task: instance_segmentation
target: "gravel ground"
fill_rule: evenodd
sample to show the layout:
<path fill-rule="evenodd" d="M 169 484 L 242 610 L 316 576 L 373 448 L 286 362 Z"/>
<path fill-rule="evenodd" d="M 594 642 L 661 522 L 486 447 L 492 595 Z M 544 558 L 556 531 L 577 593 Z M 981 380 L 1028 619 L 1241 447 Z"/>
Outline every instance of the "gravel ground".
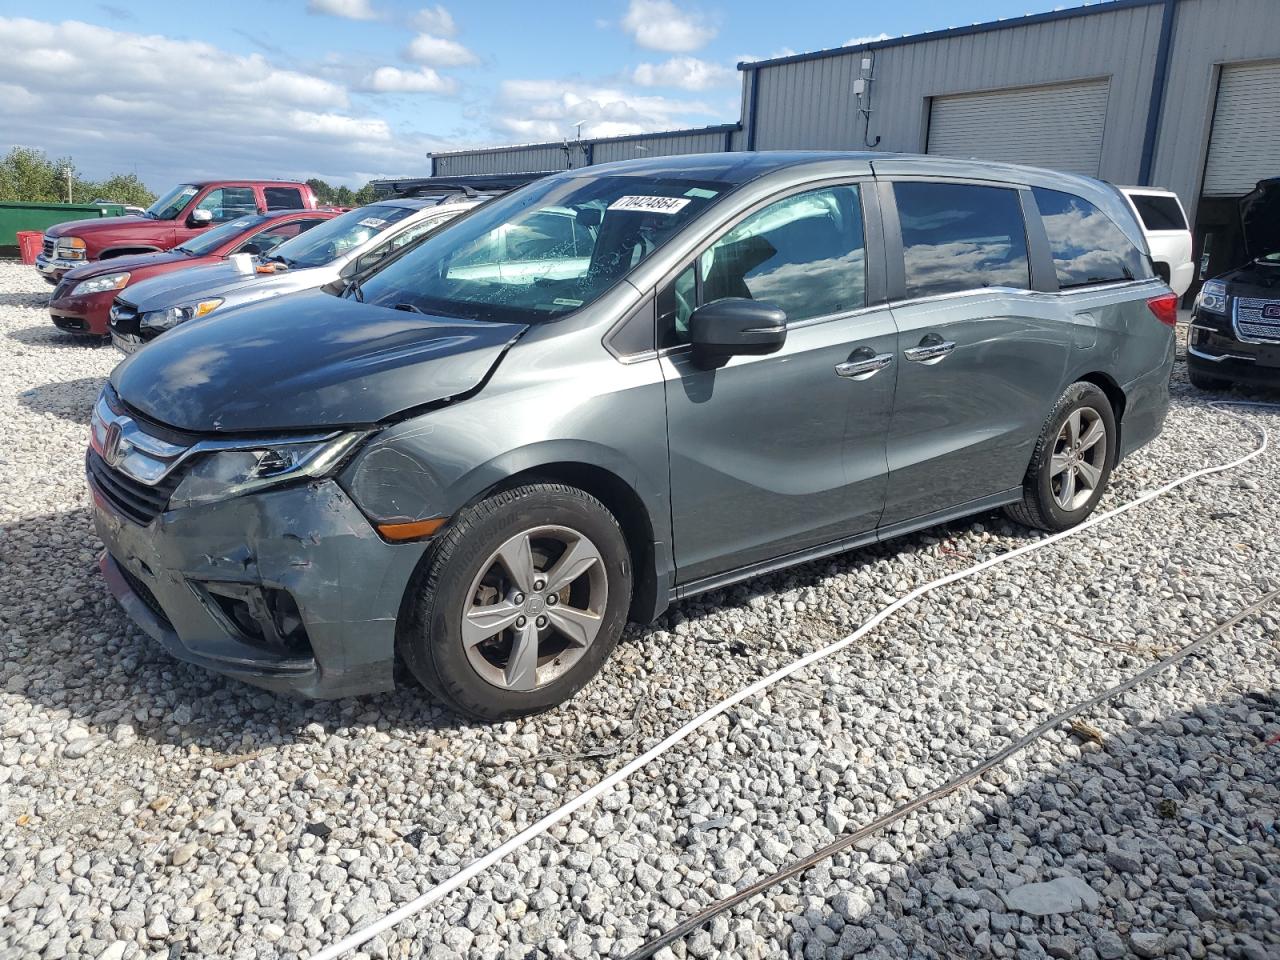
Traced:
<path fill-rule="evenodd" d="M 994 514 L 754 581 L 677 606 L 660 624 L 631 629 L 603 674 L 567 708 L 517 723 L 477 727 L 448 714 L 414 688 L 378 698 L 313 704 L 288 701 L 174 662 L 129 624 L 99 581 L 80 465 L 91 404 L 116 355 L 56 332 L 42 307 L 48 290 L 30 268 L 0 264 L 0 636 L 0 957 L 304 957 L 400 904 L 592 784 L 718 698 L 850 630 L 909 588 L 1025 542 L 1031 535 Z M 620 956 L 704 906 L 968 768 L 1057 711 L 1138 672 L 1280 583 L 1280 514 L 1274 509 L 1278 453 L 1274 449 L 1245 467 L 1182 490 L 1085 533 L 930 595 L 860 642 L 734 710 L 498 867 L 364 948 L 364 957 L 495 958 Z M 1078 734 L 1061 729 L 977 782 L 865 843 L 721 917 L 662 957 L 1280 957 L 1280 608 L 1232 629 L 1200 655 L 1086 716 Z M 1245 453 L 1275 413 L 1245 412 L 1243 422 L 1207 406 L 1177 372 L 1171 422 L 1163 437 L 1117 470 L 1104 510 L 1185 471 Z"/>

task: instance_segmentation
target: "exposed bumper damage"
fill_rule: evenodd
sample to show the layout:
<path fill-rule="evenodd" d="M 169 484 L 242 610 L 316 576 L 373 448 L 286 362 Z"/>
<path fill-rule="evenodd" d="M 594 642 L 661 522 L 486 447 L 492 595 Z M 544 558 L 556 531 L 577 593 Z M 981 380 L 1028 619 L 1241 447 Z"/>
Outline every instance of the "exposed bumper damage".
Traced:
<path fill-rule="evenodd" d="M 145 528 L 123 517 L 94 489 L 96 529 L 107 549 L 100 563 L 109 587 L 131 618 L 175 657 L 267 689 L 314 698 L 331 698 L 392 690 L 396 617 L 409 580 L 427 545 L 421 542 L 392 545 L 383 541 L 344 492 L 331 480 L 162 513 Z"/>

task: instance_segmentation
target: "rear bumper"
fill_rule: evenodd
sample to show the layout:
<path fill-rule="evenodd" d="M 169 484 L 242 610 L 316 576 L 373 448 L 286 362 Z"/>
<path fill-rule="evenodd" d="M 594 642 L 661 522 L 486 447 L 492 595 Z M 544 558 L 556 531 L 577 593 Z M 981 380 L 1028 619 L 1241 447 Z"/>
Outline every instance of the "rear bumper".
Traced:
<path fill-rule="evenodd" d="M 52 322 L 61 329 L 81 333 L 105 337 L 109 332 L 109 313 L 116 291 L 109 291 L 81 296 L 60 295 L 56 290 L 49 304 L 49 311 Z"/>
<path fill-rule="evenodd" d="M 406 588 L 427 544 L 386 544 L 335 482 L 323 482 L 241 497 L 205 506 L 163 512 L 144 527 L 120 514 L 93 484 L 95 527 L 106 548 L 99 565 L 110 590 L 137 625 L 178 659 L 270 690 L 312 698 L 333 698 L 392 690 L 396 620 Z M 230 592 L 251 598 L 246 611 L 262 600 L 292 599 L 305 630 L 304 641 L 283 647 L 246 633 L 223 597 Z"/>

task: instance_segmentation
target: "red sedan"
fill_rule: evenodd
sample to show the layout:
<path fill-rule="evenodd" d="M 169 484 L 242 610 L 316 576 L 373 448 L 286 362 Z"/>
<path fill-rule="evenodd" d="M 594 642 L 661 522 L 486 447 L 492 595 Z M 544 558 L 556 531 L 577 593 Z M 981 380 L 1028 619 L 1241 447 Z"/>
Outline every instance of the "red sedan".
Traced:
<path fill-rule="evenodd" d="M 168 251 L 118 257 L 89 263 L 66 272 L 51 295 L 49 309 L 53 324 L 69 333 L 109 336 L 109 312 L 114 298 L 128 285 L 156 275 L 192 266 L 211 264 L 237 253 L 264 255 L 279 244 L 338 214 L 336 210 L 289 210 L 244 216 L 207 231 Z"/>

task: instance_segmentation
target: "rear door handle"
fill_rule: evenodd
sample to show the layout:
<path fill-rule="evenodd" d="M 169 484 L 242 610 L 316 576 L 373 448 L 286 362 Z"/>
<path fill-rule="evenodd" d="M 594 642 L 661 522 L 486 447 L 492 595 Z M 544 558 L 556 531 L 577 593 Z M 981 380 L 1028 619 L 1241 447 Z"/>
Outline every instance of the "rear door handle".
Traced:
<path fill-rule="evenodd" d="M 930 334 L 923 339 L 918 346 L 904 349 L 904 356 L 911 361 L 929 364 L 939 362 L 956 348 L 956 343 L 952 341 L 944 341 L 935 334 Z"/>
<path fill-rule="evenodd" d="M 861 348 L 853 354 L 850 360 L 836 365 L 835 370 L 838 376 L 858 380 L 866 380 L 891 363 L 893 359 L 892 353 L 876 354 L 865 348 Z"/>

